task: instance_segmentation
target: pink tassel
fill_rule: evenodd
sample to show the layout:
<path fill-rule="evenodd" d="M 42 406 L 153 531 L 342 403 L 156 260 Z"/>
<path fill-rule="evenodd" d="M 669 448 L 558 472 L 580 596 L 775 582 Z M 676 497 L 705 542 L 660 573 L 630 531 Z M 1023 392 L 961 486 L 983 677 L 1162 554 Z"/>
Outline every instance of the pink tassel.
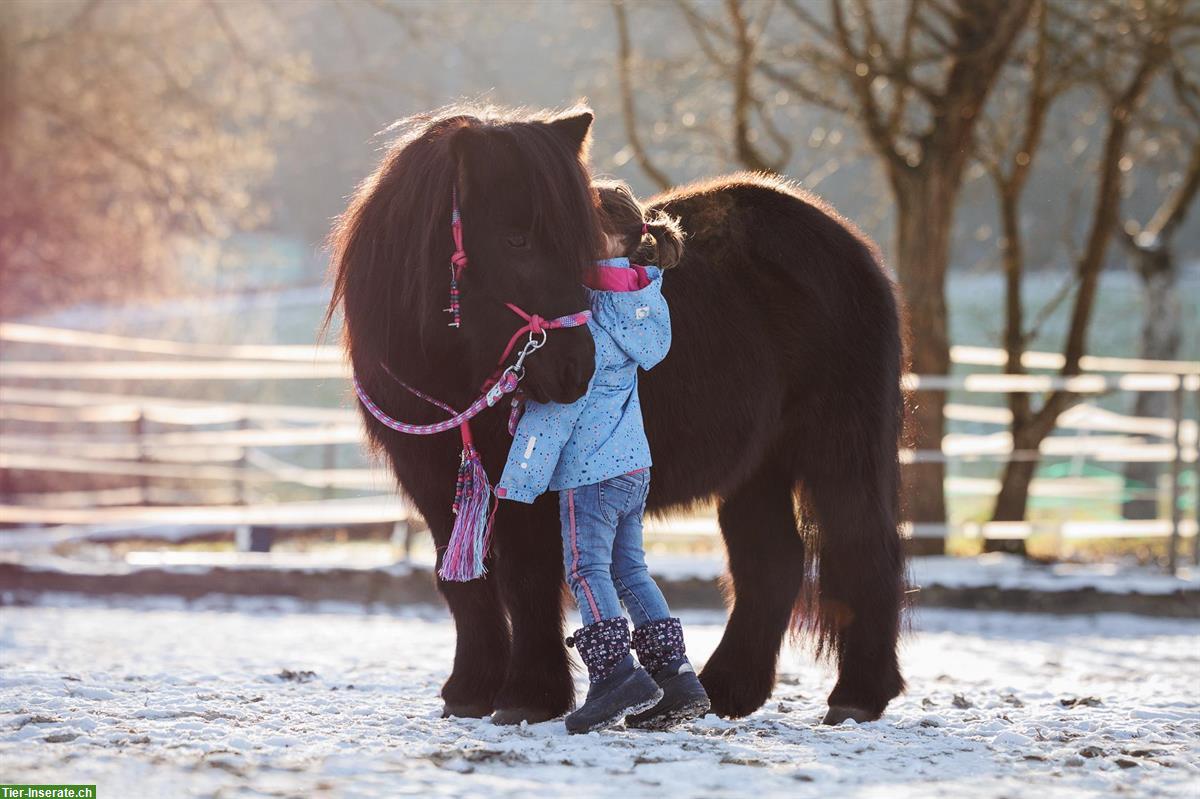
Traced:
<path fill-rule="evenodd" d="M 470 443 L 464 442 L 462 461 L 459 471 L 454 506 L 456 517 L 449 543 L 444 555 L 439 575 L 445 581 L 465 582 L 482 577 L 486 574 L 484 559 L 490 545 L 491 530 L 495 509 L 493 493 L 478 453 Z"/>

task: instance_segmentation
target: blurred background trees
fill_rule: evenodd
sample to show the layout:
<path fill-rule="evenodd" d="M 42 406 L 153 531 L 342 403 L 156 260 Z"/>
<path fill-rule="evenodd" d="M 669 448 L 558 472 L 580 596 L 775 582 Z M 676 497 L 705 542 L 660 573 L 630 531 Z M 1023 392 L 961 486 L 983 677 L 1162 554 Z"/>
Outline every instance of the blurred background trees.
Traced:
<path fill-rule="evenodd" d="M 1194 272 L 1200 237 L 1194 198 L 1200 183 L 1199 0 L 702 0 L 579 2 L 436 3 L 423 0 L 175 0 L 13 0 L 0 8 L 0 315 L 12 320 L 87 301 L 320 283 L 324 267 L 320 243 L 355 182 L 369 172 L 392 120 L 465 97 L 515 105 L 562 105 L 586 96 L 597 111 L 593 157 L 597 173 L 617 173 L 645 194 L 736 168 L 776 171 L 821 194 L 878 241 L 905 292 L 914 372 L 948 375 L 952 344 L 1003 346 L 1010 374 L 1022 374 L 1021 355 L 1034 347 L 1063 353 L 1062 375 L 1074 374 L 1088 349 L 1158 358 L 1189 357 L 1197 352 Z M 1014 451 L 1035 451 L 1074 396 L 1009 394 Z M 907 470 L 909 517 L 936 525 L 946 520 L 942 462 L 915 464 Z M 997 520 L 1025 518 L 1037 459 L 1015 456 L 997 473 L 1003 487 L 986 515 Z M 1132 329 L 1106 324 L 1100 286 L 1123 270 L 1137 273 L 1147 312 Z M 914 446 L 938 450 L 946 428 L 943 390 L 918 395 Z M 1165 396 L 1141 394 L 1138 416 L 1165 416 Z M 1153 482 L 1143 466 L 1132 465 L 1131 479 Z"/>
<path fill-rule="evenodd" d="M 1100 274 L 1111 262 L 1108 243 L 1119 234 L 1130 249 L 1144 284 L 1146 314 L 1140 352 L 1146 358 L 1177 359 L 1183 329 L 1169 239 L 1158 232 L 1179 230 L 1200 181 L 1193 173 L 1198 5 L 1174 0 L 1125 1 L 1036 0 L 1031 3 L 837 0 L 828 3 L 676 0 L 676 7 L 728 102 L 727 153 L 744 169 L 786 171 L 794 147 L 764 98 L 767 91 L 850 121 L 892 194 L 894 231 L 889 255 L 908 302 L 912 371 L 932 376 L 950 372 L 946 277 L 954 256 L 954 233 L 962 187 L 974 168 L 992 183 L 997 225 L 981 237 L 1004 275 L 1002 344 L 1008 353 L 1006 373 L 1025 374 L 1021 356 L 1037 340 L 1048 317 L 1065 309 L 1068 323 L 1058 350 L 1064 353 L 1063 376 L 1078 375 L 1087 346 Z M 1013 455 L 1004 465 L 992 520 L 1024 520 L 1039 446 L 1076 397 L 1061 389 L 1043 396 L 1009 393 Z M 1058 261 L 1071 263 L 1061 289 L 1037 298 L 1034 315 L 1024 311 L 1027 273 L 1048 266 L 1045 248 L 1027 258 L 1026 235 L 1047 232 L 1047 220 L 1059 226 L 1064 246 Z M 907 468 L 908 517 L 918 523 L 945 520 L 943 463 L 916 463 Z M 1052 121 L 1060 138 L 1045 148 L 1087 169 L 1034 198 L 1039 208 L 1054 207 L 1053 215 L 1039 219 L 1024 206 L 1025 190 L 1034 174 L 1061 175 L 1063 161 L 1037 161 Z M 937 450 L 943 437 L 945 391 L 922 391 L 916 407 L 914 446 Z M 1131 197 L 1135 170 L 1171 187 L 1145 227 L 1118 219 L 1120 204 L 1145 202 Z M 630 94 L 626 1 L 612 0 L 618 23 L 623 94 Z M 1166 394 L 1139 393 L 1137 416 L 1166 416 Z M 637 141 L 636 127 L 627 133 L 643 169 L 657 185 L 668 181 Z M 1131 464 L 1130 478 L 1153 486 L 1156 463 Z M 989 548 L 1023 551 L 1023 540 L 989 542 Z M 1144 514 L 1156 515 L 1154 500 L 1140 500 Z M 624 96 L 625 119 L 633 118 L 631 97 Z M 1143 102 L 1157 89 L 1159 103 Z"/>
<path fill-rule="evenodd" d="M 1075 246 L 1069 290 L 1049 298 L 1052 305 L 1070 297 L 1069 325 L 1059 349 L 1064 354 L 1061 376 L 1079 375 L 1094 312 L 1098 285 L 1112 239 L 1121 232 L 1120 208 L 1135 161 L 1132 146 L 1135 135 L 1149 132 L 1145 101 L 1162 75 L 1183 74 L 1196 46 L 1199 18 L 1186 16 L 1179 1 L 1132 3 L 1109 0 L 1085 6 L 1061 0 L 1042 0 L 1036 9 L 1034 22 L 1014 58 L 1006 90 L 992 107 L 979 155 L 995 185 L 1003 234 L 999 244 L 1005 273 L 1005 336 L 1008 374 L 1025 374 L 1021 359 L 1034 332 L 1026 327 L 1021 293 L 1025 268 L 1022 223 L 1025 184 L 1031 171 L 1038 168 L 1047 117 L 1059 102 L 1083 102 L 1100 130 L 1099 151 L 1088 162 L 1090 209 L 1082 218 L 1081 245 Z M 1079 398 L 1066 390 L 1054 390 L 1035 405 L 1030 394 L 1009 394 L 1014 457 L 1006 463 L 993 514 L 994 521 L 1020 521 L 1026 517 L 1029 489 L 1039 461 L 1035 454 L 1063 411 Z M 1169 360 L 1178 357 L 1179 313 L 1171 314 L 1171 301 L 1159 290 L 1158 296 L 1147 295 L 1147 322 L 1141 348 L 1143 356 Z M 1167 215 L 1178 215 L 1178 224 L 1187 205 L 1186 181 Z M 1023 541 L 997 541 L 992 548 L 1023 550 Z M 1175 337 L 1175 347 L 1160 343 Z M 1148 346 L 1160 354 L 1145 356 Z"/>
<path fill-rule="evenodd" d="M 956 206 L 973 149 L 975 127 L 994 84 L 1029 14 L 1032 0 L 983 0 L 958 4 L 955 9 L 935 2 L 878 3 L 835 0 L 824 9 L 796 0 L 778 5 L 796 36 L 764 36 L 777 4 L 726 0 L 727 21 L 706 17 L 698 4 L 678 0 L 700 49 L 721 65 L 728 64 L 733 96 L 733 152 L 746 169 L 778 171 L 781 165 L 763 157 L 750 134 L 751 110 L 756 107 L 761 129 L 778 142 L 786 165 L 787 139 L 763 112 L 751 79 L 760 72 L 768 83 L 795 93 L 799 100 L 841 115 L 855 124 L 882 172 L 894 204 L 894 231 L 890 262 L 904 288 L 912 336 L 909 354 L 912 369 L 920 374 L 947 374 L 950 367 L 946 282 Z M 906 470 L 908 516 L 915 522 L 942 523 L 946 517 L 943 490 L 945 470 L 942 462 L 913 463 Z M 915 406 L 913 443 L 920 449 L 938 448 L 944 434 L 944 391 L 926 391 Z M 713 43 L 732 43 L 732 55 L 724 58 Z"/>
<path fill-rule="evenodd" d="M 267 204 L 254 190 L 275 168 L 282 136 L 303 118 L 305 103 L 295 84 L 308 73 L 306 57 L 290 50 L 288 26 L 267 7 L 196 2 L 158 3 L 77 2 L 49 3 L 15 0 L 0 7 L 0 227 L 0 281 L 4 286 L 2 312 L 6 315 L 80 299 L 170 291 L 177 277 L 167 265 L 181 256 L 184 244 L 223 238 L 233 230 L 253 229 L 267 223 Z"/>

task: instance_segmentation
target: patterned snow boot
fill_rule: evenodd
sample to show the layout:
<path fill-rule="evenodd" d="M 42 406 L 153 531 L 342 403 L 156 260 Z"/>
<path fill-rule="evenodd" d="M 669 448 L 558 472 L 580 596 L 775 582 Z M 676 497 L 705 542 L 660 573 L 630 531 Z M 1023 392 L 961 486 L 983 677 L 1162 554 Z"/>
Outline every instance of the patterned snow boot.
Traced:
<path fill-rule="evenodd" d="M 710 700 L 686 656 L 681 622 L 677 617 L 647 623 L 636 629 L 632 637 L 632 643 L 641 663 L 663 690 L 663 698 L 651 709 L 626 717 L 627 727 L 654 730 L 663 730 L 681 722 L 706 715 L 710 707 Z"/>
<path fill-rule="evenodd" d="M 629 714 L 638 713 L 656 705 L 664 693 L 645 670 L 636 664 L 630 652 L 630 634 L 627 620 L 623 617 L 598 621 L 579 630 L 566 640 L 567 645 L 576 647 L 589 672 L 590 684 L 585 704 L 565 718 L 568 733 L 585 733 L 608 728 L 616 724 Z"/>

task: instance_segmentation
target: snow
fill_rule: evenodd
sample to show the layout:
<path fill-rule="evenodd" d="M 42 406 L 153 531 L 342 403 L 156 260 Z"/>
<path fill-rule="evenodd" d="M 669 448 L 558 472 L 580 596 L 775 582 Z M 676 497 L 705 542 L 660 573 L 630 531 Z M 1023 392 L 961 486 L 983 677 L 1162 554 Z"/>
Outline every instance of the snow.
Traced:
<path fill-rule="evenodd" d="M 987 587 L 1045 592 L 1092 590 L 1100 593 L 1158 595 L 1200 591 L 1200 569 L 1183 566 L 1174 577 L 1159 568 L 1128 562 L 1079 563 L 1063 562 L 1043 564 L 1012 555 L 996 553 L 971 557 L 917 557 L 909 560 L 909 583 L 916 587 L 972 588 Z M 361 544 L 350 547 L 327 547 L 309 553 L 282 551 L 266 553 L 156 550 L 127 552 L 122 560 L 113 560 L 109 551 L 97 548 L 84 557 L 64 557 L 51 553 L 20 553 L 0 551 L 0 562 L 19 563 L 30 569 L 71 574 L 129 574 L 148 567 L 198 575 L 212 568 L 280 569 L 315 575 L 330 569 L 379 569 L 394 575 L 406 575 L 418 569 L 431 570 L 434 562 L 432 548 L 419 546 L 408 561 L 397 560 L 395 549 L 389 545 L 368 546 Z M 720 553 L 688 555 L 649 552 L 646 559 L 655 578 L 668 581 L 715 580 L 723 575 L 727 566 Z"/>
<path fill-rule="evenodd" d="M 745 720 L 727 721 L 711 716 L 668 734 L 618 730 L 569 738 L 559 722 L 505 729 L 480 720 L 441 720 L 438 690 L 453 656 L 453 629 L 442 608 L 416 606 L 397 613 L 289 601 L 214 598 L 191 604 L 171 598 L 100 601 L 44 594 L 34 606 L 4 608 L 0 615 L 0 772 L 8 782 L 99 783 L 101 795 L 197 797 L 214 796 L 564 796 L 754 795 L 889 797 L 905 796 L 990 797 L 1026 795 L 1033 785 L 1046 797 L 1192 795 L 1200 775 L 1200 701 L 1194 687 L 1200 660 L 1200 622 L 1114 615 L 1061 617 L 929 610 L 918 613 L 902 649 L 909 690 L 878 723 L 817 727 L 832 678 L 801 649 L 785 649 L 776 692 L 764 708 Z M 685 615 L 690 652 L 701 663 L 716 646 L 724 620 L 719 612 Z"/>
<path fill-rule="evenodd" d="M 1044 564 L 1015 555 L 993 553 L 972 557 L 914 557 L 909 560 L 909 581 L 913 586 L 957 588 L 990 587 L 1039 591 L 1070 591 L 1088 589 L 1109 593 L 1169 594 L 1181 590 L 1200 591 L 1200 569 L 1182 566 L 1176 576 L 1167 575 L 1162 568 L 1117 561 L 1090 563 L 1061 562 Z M 726 565 L 720 555 L 662 555 L 649 552 L 647 560 L 653 574 L 670 579 L 715 579 L 723 574 Z"/>
<path fill-rule="evenodd" d="M 1038 591 L 1068 591 L 1088 589 L 1109 593 L 1167 594 L 1182 590 L 1200 591 L 1200 569 L 1182 567 L 1175 577 L 1156 567 L 1110 561 L 1093 563 L 1062 562 L 1043 564 L 1014 555 L 994 553 L 975 557 L 929 557 L 913 558 L 910 562 L 910 581 L 915 585 L 938 585 L 950 588 L 992 586 L 1002 589 L 1022 589 Z"/>

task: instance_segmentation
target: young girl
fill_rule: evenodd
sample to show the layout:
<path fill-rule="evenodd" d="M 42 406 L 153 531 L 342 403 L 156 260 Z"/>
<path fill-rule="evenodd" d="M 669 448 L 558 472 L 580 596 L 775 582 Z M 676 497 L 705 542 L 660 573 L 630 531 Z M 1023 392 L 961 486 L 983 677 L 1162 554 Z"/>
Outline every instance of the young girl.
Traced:
<path fill-rule="evenodd" d="M 671 332 L 668 308 L 661 292 L 661 271 L 658 267 L 633 265 L 631 261 L 655 260 L 663 269 L 676 264 L 682 252 L 682 233 L 675 219 L 659 211 L 646 212 L 625 183 L 597 181 L 607 250 L 586 279 L 597 364 L 586 395 L 571 405 L 529 402 L 519 425 L 496 495 L 528 503 L 547 490 L 558 490 L 566 575 L 585 625 L 566 641 L 576 647 L 589 672 L 590 685 L 585 704 L 565 718 L 569 733 L 582 733 L 607 728 L 625 718 L 628 726 L 657 729 L 706 713 L 710 702 L 685 655 L 680 619 L 671 617 L 663 595 L 647 571 L 642 543 L 642 520 L 649 486 L 651 460 L 637 393 L 637 368 L 650 369 L 667 355 Z M 635 623 L 632 635 L 621 611 L 622 602 Z M 631 644 L 641 664 L 631 656 Z"/>

